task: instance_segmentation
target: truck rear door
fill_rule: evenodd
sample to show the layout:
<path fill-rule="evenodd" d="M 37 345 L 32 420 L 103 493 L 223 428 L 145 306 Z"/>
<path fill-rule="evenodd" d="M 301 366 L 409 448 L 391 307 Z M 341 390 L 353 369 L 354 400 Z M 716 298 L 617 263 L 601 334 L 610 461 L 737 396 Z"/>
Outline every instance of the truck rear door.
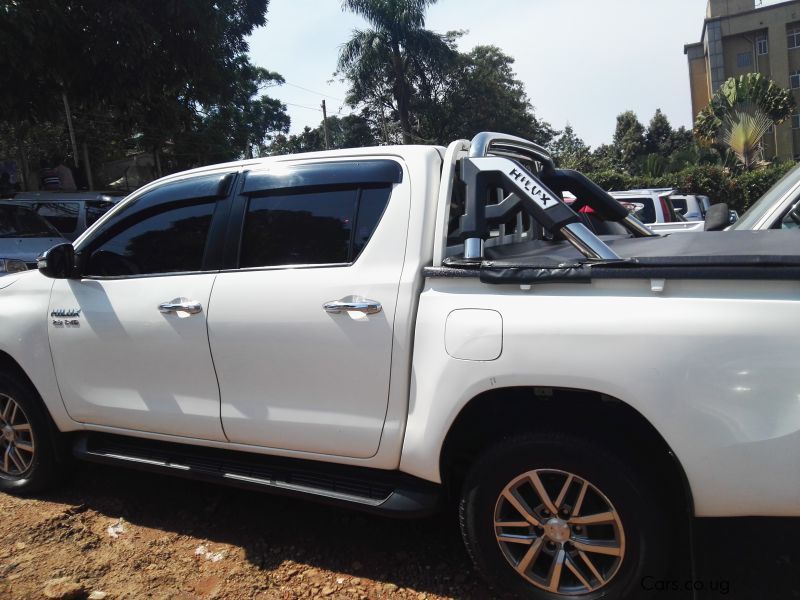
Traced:
<path fill-rule="evenodd" d="M 396 304 L 404 258 L 410 206 L 410 188 L 401 163 L 389 159 L 308 163 L 246 174 L 234 204 L 226 253 L 230 268 L 217 275 L 209 311 L 209 338 L 221 394 L 221 419 L 227 437 L 231 442 L 280 449 L 363 458 L 376 454 L 387 410 Z"/>

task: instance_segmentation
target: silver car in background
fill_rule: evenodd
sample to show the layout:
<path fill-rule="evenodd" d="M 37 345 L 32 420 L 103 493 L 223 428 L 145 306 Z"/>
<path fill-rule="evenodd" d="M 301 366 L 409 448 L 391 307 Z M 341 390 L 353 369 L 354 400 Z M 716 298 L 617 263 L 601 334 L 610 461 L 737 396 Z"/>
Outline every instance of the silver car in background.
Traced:
<path fill-rule="evenodd" d="M 73 241 L 112 207 L 124 198 L 125 194 L 117 192 L 84 192 L 21 192 L 16 194 L 10 199 L 2 202 L 11 202 L 27 207 L 46 219 L 69 241 Z"/>
<path fill-rule="evenodd" d="M 0 203 L 0 276 L 7 274 L 36 268 L 38 256 L 50 248 L 67 241 L 50 223 L 31 210 L 19 205 L 7 203 Z"/>

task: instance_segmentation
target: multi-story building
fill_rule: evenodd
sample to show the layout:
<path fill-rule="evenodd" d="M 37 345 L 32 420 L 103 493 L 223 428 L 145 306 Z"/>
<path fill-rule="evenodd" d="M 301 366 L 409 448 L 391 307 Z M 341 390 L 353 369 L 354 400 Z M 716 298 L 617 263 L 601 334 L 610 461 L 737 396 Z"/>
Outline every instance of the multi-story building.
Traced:
<path fill-rule="evenodd" d="M 686 45 L 684 51 L 688 58 L 693 118 L 708 104 L 712 94 L 729 78 L 752 72 L 759 72 L 786 88 L 792 89 L 800 107 L 800 0 L 767 3 L 763 0 L 709 0 L 700 42 Z M 765 153 L 767 157 L 777 156 L 785 159 L 800 158 L 800 114 L 796 114 L 788 121 L 776 127 L 765 139 Z"/>

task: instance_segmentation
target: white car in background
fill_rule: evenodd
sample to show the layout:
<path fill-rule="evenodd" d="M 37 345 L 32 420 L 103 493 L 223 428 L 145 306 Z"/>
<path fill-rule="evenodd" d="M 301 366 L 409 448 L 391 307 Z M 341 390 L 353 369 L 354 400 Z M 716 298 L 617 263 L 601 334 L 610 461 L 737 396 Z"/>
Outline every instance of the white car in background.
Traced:
<path fill-rule="evenodd" d="M 675 212 L 677 214 L 688 222 L 705 220 L 705 215 L 711 204 L 710 197 L 703 195 L 696 195 L 691 194 L 687 195 L 671 195 L 670 199 Z"/>
<path fill-rule="evenodd" d="M 50 223 L 29 209 L 18 205 L 0 203 L 0 276 L 32 269 L 36 269 L 38 256 L 55 245 L 62 244 L 67 241 Z"/>
<path fill-rule="evenodd" d="M 628 208 L 632 215 L 645 224 L 654 232 L 660 234 L 703 230 L 703 221 L 686 221 L 676 210 L 672 198 L 676 197 L 682 200 L 689 197 L 685 196 L 676 196 L 674 188 L 659 188 L 622 191 L 613 191 L 609 194 Z"/>

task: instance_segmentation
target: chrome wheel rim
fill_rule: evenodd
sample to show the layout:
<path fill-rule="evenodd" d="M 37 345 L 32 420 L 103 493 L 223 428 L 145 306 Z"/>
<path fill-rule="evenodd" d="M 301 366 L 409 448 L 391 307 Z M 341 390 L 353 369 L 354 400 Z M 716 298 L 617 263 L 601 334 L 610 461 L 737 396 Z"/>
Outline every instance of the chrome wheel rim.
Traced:
<path fill-rule="evenodd" d="M 496 539 L 505 558 L 518 574 L 535 586 L 551 593 L 573 596 L 596 591 L 608 585 L 618 573 L 625 554 L 624 530 L 617 511 L 605 494 L 587 480 L 569 472 L 553 469 L 538 469 L 519 476 L 509 483 L 501 492 L 496 502 L 494 514 L 494 530 Z"/>
<path fill-rule="evenodd" d="M 30 469 L 35 456 L 35 443 L 31 425 L 22 407 L 10 396 L 0 393 L 0 475 L 17 478 L 27 473 Z"/>

